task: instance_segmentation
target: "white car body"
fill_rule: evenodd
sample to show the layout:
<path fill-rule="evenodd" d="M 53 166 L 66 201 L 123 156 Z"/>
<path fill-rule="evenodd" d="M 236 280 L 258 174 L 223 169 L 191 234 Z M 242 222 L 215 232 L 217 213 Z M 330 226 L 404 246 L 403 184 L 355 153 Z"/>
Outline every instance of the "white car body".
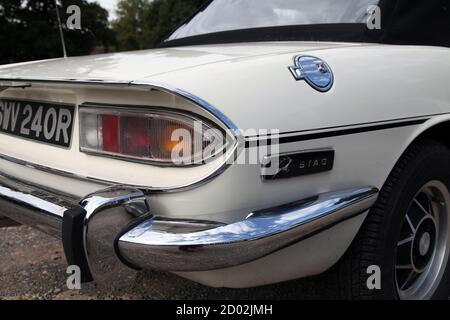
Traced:
<path fill-rule="evenodd" d="M 450 121 L 450 90 L 444 90 L 450 76 L 450 49 L 440 47 L 318 42 L 268 42 L 262 43 L 209 45 L 159 49 L 144 51 L 41 61 L 0 67 L 0 87 L 32 83 L 30 88 L 10 88 L 0 92 L 0 97 L 74 104 L 78 106 L 86 102 L 143 107 L 153 105 L 190 111 L 218 121 L 195 103 L 187 103 L 169 89 L 176 88 L 200 98 L 218 110 L 243 132 L 252 129 L 278 129 L 284 137 L 312 135 L 312 138 L 280 144 L 280 153 L 327 149 L 335 150 L 335 163 L 332 171 L 274 181 L 263 181 L 260 164 L 248 165 L 233 164 L 223 169 L 223 158 L 203 166 L 184 168 L 161 167 L 86 154 L 79 151 L 78 128 L 75 124 L 71 145 L 68 150 L 0 133 L 0 172 L 8 176 L 80 198 L 104 188 L 109 183 L 143 187 L 164 192 L 151 192 L 146 195 L 150 210 L 166 218 L 203 220 L 231 224 L 244 220 L 251 212 L 294 202 L 320 194 L 367 186 L 381 189 L 395 164 L 406 149 L 415 139 L 429 130 Z M 296 243 L 244 264 L 214 270 L 174 271 L 182 276 L 210 286 L 239 288 L 263 285 L 319 274 L 331 268 L 347 250 L 367 215 L 367 211 Z M 329 92 L 317 92 L 304 81 L 295 81 L 288 68 L 299 54 L 321 58 L 333 69 L 334 85 Z M 42 168 L 56 169 L 53 173 Z"/>

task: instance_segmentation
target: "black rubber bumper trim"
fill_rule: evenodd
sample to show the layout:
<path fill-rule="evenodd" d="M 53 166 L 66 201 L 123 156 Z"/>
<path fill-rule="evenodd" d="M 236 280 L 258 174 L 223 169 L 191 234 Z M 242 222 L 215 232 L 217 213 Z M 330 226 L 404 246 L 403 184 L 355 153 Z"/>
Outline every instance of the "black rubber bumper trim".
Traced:
<path fill-rule="evenodd" d="M 69 265 L 75 265 L 79 267 L 81 271 L 81 281 L 84 283 L 93 281 L 86 257 L 85 252 L 83 234 L 83 225 L 87 212 L 80 205 L 64 212 L 62 227 L 62 237 L 64 250 L 67 261 Z"/>

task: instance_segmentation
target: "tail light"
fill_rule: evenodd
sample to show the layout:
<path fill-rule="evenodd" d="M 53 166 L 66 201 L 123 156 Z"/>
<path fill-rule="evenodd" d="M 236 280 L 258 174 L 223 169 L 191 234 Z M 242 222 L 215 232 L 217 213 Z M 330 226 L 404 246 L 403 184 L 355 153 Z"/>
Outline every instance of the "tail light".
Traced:
<path fill-rule="evenodd" d="M 187 114 L 179 112 L 117 108 L 101 108 L 81 107 L 80 112 L 80 148 L 82 152 L 117 157 L 134 160 L 155 162 L 161 164 L 189 165 L 203 163 L 223 153 L 230 142 L 225 132 L 207 120 Z"/>

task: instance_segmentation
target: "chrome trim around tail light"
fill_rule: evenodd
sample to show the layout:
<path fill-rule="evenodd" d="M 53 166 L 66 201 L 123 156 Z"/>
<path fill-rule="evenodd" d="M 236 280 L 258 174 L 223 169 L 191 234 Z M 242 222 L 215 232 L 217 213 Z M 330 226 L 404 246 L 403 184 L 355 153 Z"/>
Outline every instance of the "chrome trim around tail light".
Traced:
<path fill-rule="evenodd" d="M 231 120 L 219 110 L 204 100 L 194 95 L 183 90 L 163 83 L 147 81 L 88 79 L 71 79 L 44 77 L 0 77 L 0 86 L 8 86 L 15 82 L 37 83 L 63 85 L 94 86 L 121 87 L 122 88 L 142 88 L 152 90 L 159 90 L 166 93 L 176 95 L 193 103 L 203 109 L 214 118 L 221 122 L 225 127 L 229 129 L 235 141 L 234 147 L 229 150 L 223 160 L 217 167 L 217 169 L 206 176 L 199 179 L 189 184 L 165 188 L 161 188 L 150 186 L 135 186 L 136 188 L 156 192 L 177 192 L 197 187 L 203 185 L 216 177 L 225 171 L 232 163 L 231 158 L 237 158 L 240 147 L 245 145 L 245 140 L 241 132 Z M 86 181 L 107 185 L 120 184 L 120 182 L 114 182 L 92 177 L 87 177 L 31 163 L 0 154 L 0 158 L 8 161 L 54 174 Z M 11 82 L 7 84 L 4 82 Z"/>
<path fill-rule="evenodd" d="M 99 86 L 109 86 L 132 87 L 141 87 L 159 90 L 170 94 L 174 94 L 191 102 L 199 106 L 223 123 L 226 127 L 232 131 L 237 141 L 240 142 L 243 138 L 240 131 L 230 119 L 218 109 L 213 106 L 204 100 L 179 88 L 166 84 L 154 81 L 116 80 L 92 79 L 71 79 L 44 77 L 0 77 L 0 86 L 9 86 L 2 83 L 2 81 L 13 82 L 17 81 L 24 82 L 48 83 L 76 85 L 90 86 L 94 85 Z"/>
<path fill-rule="evenodd" d="M 121 160 L 149 164 L 166 167 L 167 166 L 180 167 L 200 165 L 206 163 L 226 154 L 229 145 L 234 146 L 235 142 L 233 137 L 221 127 L 211 121 L 193 113 L 182 111 L 168 110 L 162 107 L 148 106 L 139 105 L 139 107 L 130 105 L 110 104 L 102 104 L 85 102 L 79 106 L 79 143 L 81 152 L 93 155 L 113 158 Z M 183 159 L 183 163 L 175 163 L 171 160 L 167 161 L 160 159 L 155 159 L 150 155 L 146 157 L 137 156 L 133 156 L 129 154 L 121 154 L 119 151 L 115 152 L 110 152 L 85 146 L 83 136 L 86 133 L 83 121 L 83 115 L 90 115 L 97 116 L 108 115 L 120 117 L 131 117 L 138 118 L 140 117 L 149 119 L 153 117 L 167 118 L 171 117 L 176 121 L 192 126 L 193 132 L 195 129 L 193 125 L 197 120 L 204 129 L 215 129 L 221 133 L 221 137 L 215 136 L 217 139 L 222 138 L 225 142 L 213 153 L 203 157 L 203 148 L 200 156 L 198 154 L 194 157 L 190 159 Z M 195 153 L 194 147 L 191 152 Z M 194 141 L 195 137 L 190 137 Z M 99 125 L 98 130 L 101 130 Z M 101 136 L 100 131 L 98 136 Z"/>

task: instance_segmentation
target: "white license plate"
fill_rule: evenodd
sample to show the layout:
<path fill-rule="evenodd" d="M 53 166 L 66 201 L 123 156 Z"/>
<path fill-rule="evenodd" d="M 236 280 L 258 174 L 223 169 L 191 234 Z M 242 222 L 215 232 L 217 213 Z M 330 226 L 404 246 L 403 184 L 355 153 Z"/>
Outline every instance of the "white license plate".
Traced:
<path fill-rule="evenodd" d="M 19 100 L 0 98 L 0 132 L 49 144 L 65 147 L 69 147 L 71 143 L 75 106 L 67 104 Z"/>

